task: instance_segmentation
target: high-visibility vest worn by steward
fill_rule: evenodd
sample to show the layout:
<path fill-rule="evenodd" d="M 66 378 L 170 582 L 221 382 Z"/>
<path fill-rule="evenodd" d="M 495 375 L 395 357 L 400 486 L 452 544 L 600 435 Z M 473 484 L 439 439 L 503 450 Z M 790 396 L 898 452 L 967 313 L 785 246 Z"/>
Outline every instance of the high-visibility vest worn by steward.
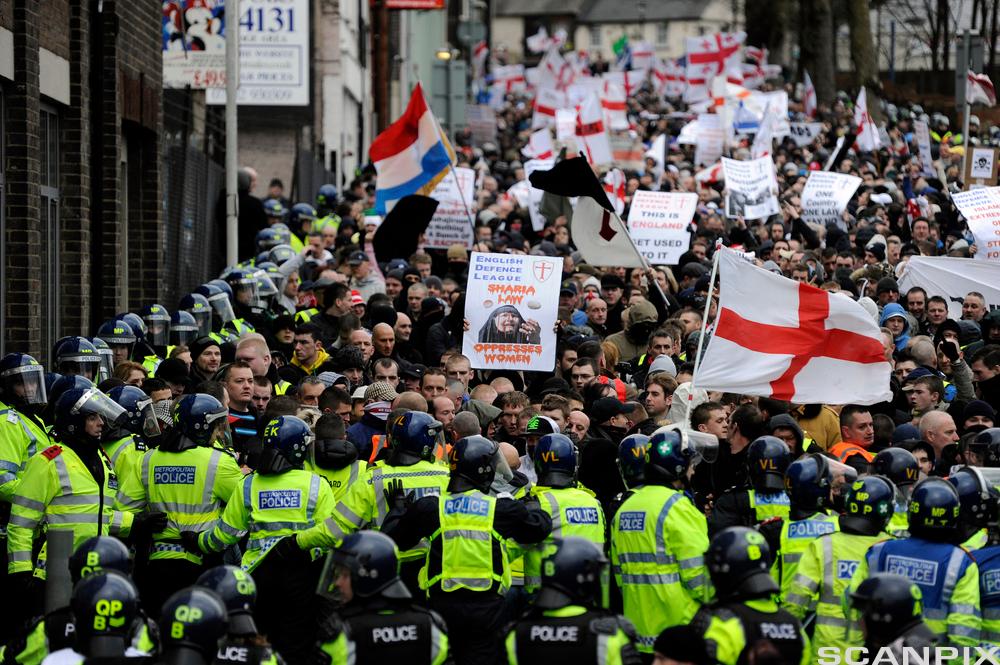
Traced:
<path fill-rule="evenodd" d="M 759 523 L 764 521 L 773 517 L 781 517 L 784 521 L 789 521 L 790 505 L 790 501 L 788 495 L 782 491 L 763 493 L 758 492 L 749 488 L 748 493 L 750 509 L 754 511 L 756 522 Z"/>
<path fill-rule="evenodd" d="M 747 662 L 747 651 L 757 643 L 766 640 L 781 656 L 780 661 L 789 665 L 811 663 L 813 659 L 809 647 L 809 641 L 797 619 L 770 599 L 753 599 L 740 602 L 731 602 L 703 607 L 693 622 L 695 629 L 703 635 L 710 662 L 728 665 Z"/>
<path fill-rule="evenodd" d="M 850 534 L 838 531 L 812 540 L 802 555 L 788 591 L 783 591 L 782 599 L 784 608 L 801 620 L 812 611 L 816 612 L 815 627 L 812 641 L 813 653 L 818 655 L 819 649 L 833 647 L 842 650 L 850 646 L 860 646 L 863 642 L 863 635 L 856 629 L 848 633 L 849 623 L 843 606 L 844 594 L 859 564 L 871 546 L 888 538 L 886 534 L 871 536 Z"/>
<path fill-rule="evenodd" d="M 982 623 L 981 642 L 986 645 L 1000 647 L 1000 546 L 993 546 L 972 552 L 979 568 Z"/>
<path fill-rule="evenodd" d="M 820 536 L 840 530 L 837 516 L 824 513 L 817 513 L 807 518 L 800 520 L 790 520 L 783 522 L 780 537 L 780 550 L 772 568 L 772 572 L 779 584 L 782 596 L 790 592 L 792 581 L 803 554 L 811 542 Z"/>
<path fill-rule="evenodd" d="M 250 533 L 241 564 L 246 571 L 252 571 L 274 545 L 284 537 L 312 527 L 331 513 L 334 503 L 331 490 L 323 479 L 309 471 L 294 469 L 278 474 L 252 474 L 244 478 L 231 497 L 221 517 L 212 529 L 199 537 L 199 546 L 206 551 L 219 551 L 239 541 L 246 534 Z"/>
<path fill-rule="evenodd" d="M 0 500 L 10 503 L 16 490 L 28 460 L 39 451 L 47 448 L 52 444 L 46 431 L 30 416 L 22 414 L 16 410 L 0 402 Z"/>
<path fill-rule="evenodd" d="M 624 614 L 635 626 L 638 635 L 636 648 L 645 653 L 652 653 L 654 640 L 665 628 L 689 622 L 710 593 L 703 557 L 708 545 L 706 517 L 683 492 L 662 486 L 647 485 L 637 489 L 621 506 L 612 524 L 611 543 L 611 565 L 623 597 Z"/>
<path fill-rule="evenodd" d="M 928 627 L 955 646 L 973 647 L 979 644 L 981 628 L 979 573 L 978 566 L 970 553 L 961 547 L 912 537 L 879 543 L 873 546 L 859 564 L 851 582 L 852 591 L 872 573 L 883 572 L 898 574 L 908 578 L 921 589 L 923 617 Z"/>
<path fill-rule="evenodd" d="M 418 577 L 420 588 L 428 591 L 437 590 L 448 592 L 463 589 L 474 591 L 487 591 L 494 589 L 502 595 L 510 588 L 511 580 L 505 539 L 494 530 L 494 521 L 497 499 L 476 490 L 457 493 L 442 492 L 438 500 L 439 527 L 431 536 L 430 541 L 440 540 L 440 549 L 436 552 L 430 547 Z M 496 548 L 501 560 L 495 560 L 494 542 L 500 546 Z"/>
<path fill-rule="evenodd" d="M 138 512 L 147 507 L 152 511 L 162 511 L 168 515 L 167 529 L 154 535 L 150 560 L 169 559 L 183 559 L 200 565 L 201 557 L 185 549 L 180 540 L 180 531 L 204 532 L 211 529 L 243 475 L 232 456 L 214 448 L 200 446 L 177 452 L 158 449 L 147 451 L 141 463 L 123 484 L 116 505 L 125 511 Z"/>
<path fill-rule="evenodd" d="M 532 495 L 537 498 L 542 509 L 550 515 L 553 524 L 551 533 L 543 542 L 527 548 L 524 553 L 524 584 L 527 591 L 539 588 L 541 584 L 541 564 L 544 556 L 555 551 L 554 539 L 570 536 L 581 537 L 594 543 L 600 550 L 604 552 L 605 530 L 605 522 L 602 508 L 600 503 L 591 492 L 581 487 L 557 488 L 534 486 L 531 491 Z"/>
<path fill-rule="evenodd" d="M 410 466 L 391 466 L 381 462 L 369 467 L 362 478 L 354 482 L 334 509 L 332 515 L 315 528 L 298 535 L 297 540 L 302 548 L 337 546 L 344 537 L 368 525 L 375 529 L 380 528 L 388 513 L 384 492 L 388 481 L 398 480 L 402 481 L 404 493 L 412 493 L 415 501 L 425 496 L 440 495 L 448 484 L 449 474 L 448 467 L 422 460 Z M 400 561 L 421 560 L 426 557 L 427 548 L 425 540 L 419 546 L 400 554 Z"/>
<path fill-rule="evenodd" d="M 134 516 L 113 509 L 114 497 L 119 483 L 111 465 L 104 454 L 98 451 L 103 467 L 103 481 L 98 483 L 80 456 L 69 446 L 53 445 L 32 457 L 27 464 L 19 485 L 12 499 L 11 515 L 8 527 L 8 573 L 32 571 L 31 557 L 33 541 L 38 527 L 72 531 L 74 550 L 89 538 L 99 535 L 128 536 Z"/>

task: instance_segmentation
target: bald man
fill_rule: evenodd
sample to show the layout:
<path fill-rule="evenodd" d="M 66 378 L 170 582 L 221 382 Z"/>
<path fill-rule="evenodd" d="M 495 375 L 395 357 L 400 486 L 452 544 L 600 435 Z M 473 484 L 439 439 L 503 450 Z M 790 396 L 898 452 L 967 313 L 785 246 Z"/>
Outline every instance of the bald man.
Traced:
<path fill-rule="evenodd" d="M 951 415 L 943 411 L 932 411 L 920 417 L 919 427 L 922 440 L 930 444 L 934 448 L 936 460 L 942 460 L 945 449 L 950 445 L 956 443 L 959 439 L 957 428 Z"/>
<path fill-rule="evenodd" d="M 394 328 L 383 322 L 375 325 L 372 331 L 372 342 L 374 349 L 373 358 L 377 359 L 381 357 L 392 358 L 396 341 Z"/>

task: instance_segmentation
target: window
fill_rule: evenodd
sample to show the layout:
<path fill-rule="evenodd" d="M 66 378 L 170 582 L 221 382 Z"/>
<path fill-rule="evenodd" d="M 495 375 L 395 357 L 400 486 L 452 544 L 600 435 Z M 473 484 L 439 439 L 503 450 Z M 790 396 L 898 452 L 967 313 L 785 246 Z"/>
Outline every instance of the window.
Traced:
<path fill-rule="evenodd" d="M 40 217 L 42 272 L 41 308 L 42 322 L 42 350 L 48 354 L 60 334 L 60 329 L 59 250 L 60 246 L 59 227 L 59 202 L 60 198 L 59 177 L 59 164 L 61 156 L 60 125 L 58 115 L 51 107 L 43 106 L 40 111 L 39 147 L 41 160 L 39 178 L 40 190 Z"/>
<path fill-rule="evenodd" d="M 656 41 L 657 45 L 667 45 L 668 43 L 669 24 L 666 22 L 657 24 L 656 29 Z"/>
<path fill-rule="evenodd" d="M 599 25 L 595 25 L 590 27 L 590 42 L 592 48 L 596 47 L 600 47 L 602 43 L 601 29 Z"/>

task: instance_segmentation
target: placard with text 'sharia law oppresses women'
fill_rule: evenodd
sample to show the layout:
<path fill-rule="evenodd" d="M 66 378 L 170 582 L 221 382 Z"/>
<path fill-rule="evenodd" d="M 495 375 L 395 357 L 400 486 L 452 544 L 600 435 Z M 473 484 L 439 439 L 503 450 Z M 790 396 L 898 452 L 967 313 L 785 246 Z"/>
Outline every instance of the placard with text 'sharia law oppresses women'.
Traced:
<path fill-rule="evenodd" d="M 463 339 L 463 354 L 470 358 L 473 368 L 492 370 L 499 369 L 552 372 L 555 360 L 556 336 L 554 330 L 557 314 L 562 263 L 558 258 L 473 252 L 471 256 L 465 314 L 470 326 Z"/>

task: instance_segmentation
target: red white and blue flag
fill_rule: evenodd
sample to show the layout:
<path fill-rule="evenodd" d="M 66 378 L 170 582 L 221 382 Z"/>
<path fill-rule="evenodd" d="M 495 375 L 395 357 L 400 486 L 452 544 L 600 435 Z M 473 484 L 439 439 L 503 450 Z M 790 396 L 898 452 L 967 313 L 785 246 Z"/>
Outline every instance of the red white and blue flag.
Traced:
<path fill-rule="evenodd" d="M 375 210 L 382 215 L 387 214 L 399 199 L 412 194 L 428 194 L 447 173 L 454 161 L 454 152 L 427 103 L 419 82 L 413 90 L 408 106 L 401 117 L 375 138 L 368 152 L 377 172 Z"/>

